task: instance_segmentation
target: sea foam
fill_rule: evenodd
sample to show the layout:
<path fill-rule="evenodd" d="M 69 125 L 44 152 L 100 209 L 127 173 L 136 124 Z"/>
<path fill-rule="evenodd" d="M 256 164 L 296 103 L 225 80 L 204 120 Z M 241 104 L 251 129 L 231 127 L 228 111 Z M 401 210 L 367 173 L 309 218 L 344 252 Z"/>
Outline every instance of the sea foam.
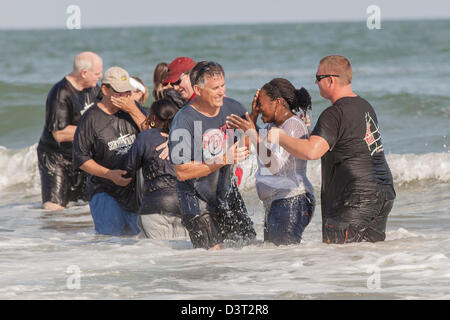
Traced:
<path fill-rule="evenodd" d="M 450 153 L 426 153 L 424 154 L 389 154 L 386 156 L 393 175 L 395 184 L 399 185 L 410 182 L 431 179 L 446 182 L 450 181 Z M 21 149 L 10 149 L 0 146 L 0 191 L 7 191 L 12 188 L 21 187 L 25 187 L 25 191 L 31 192 L 35 192 L 40 189 L 40 179 L 38 170 L 37 155 L 36 150 L 37 144 Z M 243 169 L 244 173 L 240 189 L 249 190 L 254 188 L 257 165 L 256 156 L 252 155 L 240 165 Z M 307 175 L 314 187 L 320 187 L 321 175 L 321 169 L 320 160 L 308 161 Z"/>

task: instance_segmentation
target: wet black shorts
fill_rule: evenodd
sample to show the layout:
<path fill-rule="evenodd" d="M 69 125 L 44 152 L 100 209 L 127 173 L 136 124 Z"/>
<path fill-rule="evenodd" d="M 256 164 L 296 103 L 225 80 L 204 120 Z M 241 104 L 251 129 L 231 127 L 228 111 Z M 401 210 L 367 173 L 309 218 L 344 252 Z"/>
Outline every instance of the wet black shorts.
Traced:
<path fill-rule="evenodd" d="M 39 169 L 41 180 L 42 203 L 49 202 L 58 204 L 65 207 L 69 201 L 73 201 L 82 200 L 87 201 L 86 192 L 86 174 L 81 171 L 74 172 L 72 168 L 72 161 L 66 158 L 61 153 L 49 153 L 39 149 L 37 151 Z"/>
<path fill-rule="evenodd" d="M 379 185 L 377 191 L 371 195 L 367 197 L 360 195 L 359 200 L 354 202 L 348 201 L 345 207 L 337 208 L 336 213 L 333 217 L 323 217 L 322 233 L 323 235 L 323 242 L 330 243 L 345 243 L 366 241 L 371 242 L 384 241 L 387 221 L 388 216 L 393 206 L 396 195 L 393 186 L 389 185 Z"/>

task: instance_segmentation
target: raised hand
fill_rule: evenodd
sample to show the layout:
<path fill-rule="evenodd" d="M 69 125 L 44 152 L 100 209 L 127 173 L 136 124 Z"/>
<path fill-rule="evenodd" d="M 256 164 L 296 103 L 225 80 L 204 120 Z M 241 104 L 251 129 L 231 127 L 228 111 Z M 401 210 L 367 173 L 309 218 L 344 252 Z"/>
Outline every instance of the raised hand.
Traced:
<path fill-rule="evenodd" d="M 255 123 L 256 123 L 258 116 L 259 112 L 258 107 L 258 101 L 260 93 L 260 89 L 257 89 L 257 90 L 252 101 L 252 108 L 250 116 L 251 120 Z"/>
<path fill-rule="evenodd" d="M 118 96 L 120 97 L 111 96 L 111 101 L 114 106 L 127 113 L 129 113 L 136 108 L 137 108 L 135 101 L 131 96 Z"/>

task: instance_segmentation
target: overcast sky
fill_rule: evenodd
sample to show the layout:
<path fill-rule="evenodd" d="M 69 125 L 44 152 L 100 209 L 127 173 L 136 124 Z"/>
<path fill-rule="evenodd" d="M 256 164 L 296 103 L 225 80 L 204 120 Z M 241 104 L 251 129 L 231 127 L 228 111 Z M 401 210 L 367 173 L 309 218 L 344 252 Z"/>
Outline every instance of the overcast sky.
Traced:
<path fill-rule="evenodd" d="M 369 5 L 376 5 L 380 8 L 381 20 L 430 19 L 450 19 L 450 0 L 417 0 L 413 1 L 399 0 L 223 0 L 219 1 L 211 0 L 130 0 L 123 1 L 103 0 L 41 0 L 35 1 L 13 0 L 2 0 L 0 7 L 0 29 L 57 28 L 66 28 L 66 23 L 71 14 L 66 12 L 70 5 L 77 5 L 81 11 L 80 20 L 81 28 L 118 26 L 170 25 L 249 23 L 280 22 L 345 21 L 360 21 L 365 20 L 371 15 L 366 12 Z"/>

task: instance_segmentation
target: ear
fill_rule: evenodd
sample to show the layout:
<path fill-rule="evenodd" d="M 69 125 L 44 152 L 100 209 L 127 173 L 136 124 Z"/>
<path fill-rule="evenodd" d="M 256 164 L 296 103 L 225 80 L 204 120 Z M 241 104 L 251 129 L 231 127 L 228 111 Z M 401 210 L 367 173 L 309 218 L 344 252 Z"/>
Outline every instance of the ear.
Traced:
<path fill-rule="evenodd" d="M 197 84 L 193 86 L 194 93 L 198 96 L 201 96 L 201 89 Z"/>
<path fill-rule="evenodd" d="M 333 86 L 338 86 L 340 84 L 339 79 L 340 78 L 333 77 L 329 77 L 330 81 L 330 88 L 333 84 Z"/>
<path fill-rule="evenodd" d="M 103 94 L 103 96 L 106 96 L 107 92 L 106 89 L 107 91 L 107 89 L 105 85 L 101 85 L 101 90 Z"/>
<path fill-rule="evenodd" d="M 86 78 L 86 75 L 88 71 L 85 69 L 83 69 L 80 73 L 80 75 L 83 79 Z"/>

